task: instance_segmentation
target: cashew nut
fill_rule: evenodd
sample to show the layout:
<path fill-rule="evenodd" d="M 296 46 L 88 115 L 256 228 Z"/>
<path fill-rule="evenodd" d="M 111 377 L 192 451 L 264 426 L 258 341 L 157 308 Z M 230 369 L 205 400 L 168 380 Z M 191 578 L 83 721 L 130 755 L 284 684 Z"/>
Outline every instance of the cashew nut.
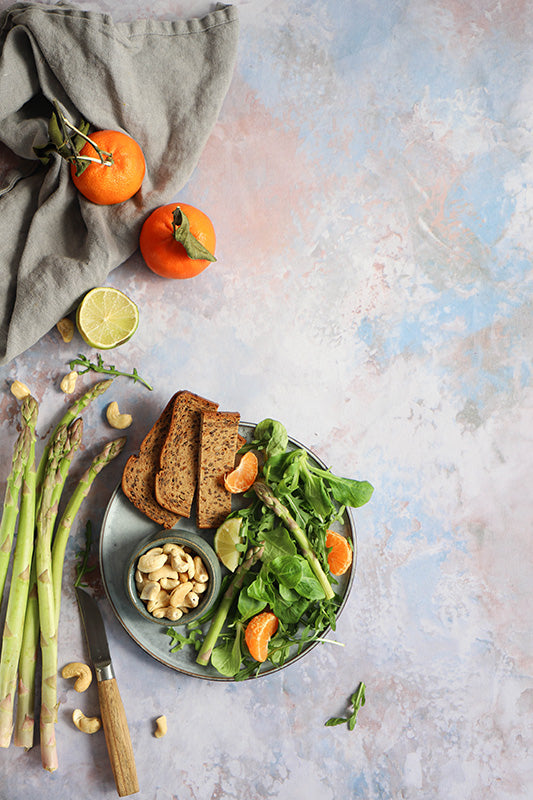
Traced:
<path fill-rule="evenodd" d="M 192 582 L 187 582 L 181 584 L 173 590 L 170 596 L 170 605 L 174 607 L 182 606 L 187 596 L 192 589 Z"/>
<path fill-rule="evenodd" d="M 194 566 L 194 580 L 203 583 L 208 581 L 208 573 L 202 560 L 199 556 L 195 556 L 193 560 Z"/>
<path fill-rule="evenodd" d="M 70 319 L 65 317 L 61 319 L 57 322 L 56 326 L 64 342 L 68 343 L 72 340 L 74 332 L 74 322 Z"/>
<path fill-rule="evenodd" d="M 156 581 L 147 581 L 143 586 L 140 595 L 141 600 L 148 602 L 154 601 L 158 595 L 160 591 L 160 584 Z"/>
<path fill-rule="evenodd" d="M 77 679 L 74 684 L 74 689 L 78 692 L 83 692 L 88 688 L 92 681 L 92 672 L 90 667 L 84 663 L 80 662 L 71 662 L 63 667 L 62 672 L 62 677 L 67 679 L 76 677 Z"/>
<path fill-rule="evenodd" d="M 152 581 L 159 581 L 165 578 L 170 578 L 174 580 L 178 580 L 178 574 L 169 564 L 165 564 L 157 570 L 151 571 L 148 575 L 148 579 Z"/>
<path fill-rule="evenodd" d="M 176 621 L 180 619 L 183 614 L 183 610 L 179 608 L 175 608 L 171 606 L 167 606 L 165 610 L 164 616 L 171 621 Z"/>
<path fill-rule="evenodd" d="M 199 602 L 199 598 L 198 594 L 191 589 L 185 598 L 184 603 L 185 608 L 196 608 Z"/>
<path fill-rule="evenodd" d="M 66 375 L 65 375 L 61 381 L 60 386 L 61 390 L 66 394 L 72 394 L 75 390 L 78 374 L 76 371 L 72 371 Z"/>
<path fill-rule="evenodd" d="M 173 554 L 171 553 L 177 552 L 182 549 L 175 543 L 165 543 L 162 548 L 162 552 L 166 553 L 167 554 Z"/>
<path fill-rule="evenodd" d="M 132 416 L 127 413 L 120 413 L 117 401 L 112 401 L 108 406 L 106 412 L 106 416 L 109 423 L 113 428 L 121 430 L 129 427 L 132 423 Z"/>
<path fill-rule="evenodd" d="M 154 572 L 162 567 L 167 562 L 167 556 L 164 554 L 155 552 L 156 548 L 153 548 L 141 556 L 138 561 L 137 568 L 140 572 L 148 573 Z"/>
<path fill-rule="evenodd" d="M 160 589 L 156 597 L 147 603 L 147 609 L 151 614 L 156 609 L 161 607 L 165 607 L 169 606 L 169 593 L 162 589 Z"/>
<path fill-rule="evenodd" d="M 180 583 L 179 579 L 175 579 L 167 577 L 163 577 L 160 581 L 161 588 L 167 591 L 174 589 Z"/>
<path fill-rule="evenodd" d="M 165 714 L 156 719 L 156 729 L 153 735 L 157 738 L 161 738 L 166 735 L 167 731 L 167 720 Z"/>
<path fill-rule="evenodd" d="M 137 569 L 134 577 L 136 585 L 139 590 L 141 590 L 144 585 L 147 581 L 146 573 L 142 573 L 141 571 Z"/>
<path fill-rule="evenodd" d="M 18 400 L 22 400 L 31 394 L 30 390 L 25 384 L 18 380 L 15 380 L 11 385 L 10 389 L 12 393 Z"/>
<path fill-rule="evenodd" d="M 187 570 L 188 576 L 191 581 L 193 580 L 195 573 L 195 567 L 193 559 L 191 555 L 190 554 L 186 554 L 187 564 L 188 565 Z"/>
<path fill-rule="evenodd" d="M 101 720 L 97 717 L 86 717 L 80 709 L 75 709 L 72 714 L 72 718 L 75 725 L 79 730 L 85 733 L 90 734 L 94 733 L 101 728 Z"/>
<path fill-rule="evenodd" d="M 177 551 L 173 551 L 170 555 L 171 555 L 171 564 L 173 569 L 180 573 L 184 573 L 188 571 L 188 563 L 186 559 L 186 555 L 183 550 L 182 552 Z"/>

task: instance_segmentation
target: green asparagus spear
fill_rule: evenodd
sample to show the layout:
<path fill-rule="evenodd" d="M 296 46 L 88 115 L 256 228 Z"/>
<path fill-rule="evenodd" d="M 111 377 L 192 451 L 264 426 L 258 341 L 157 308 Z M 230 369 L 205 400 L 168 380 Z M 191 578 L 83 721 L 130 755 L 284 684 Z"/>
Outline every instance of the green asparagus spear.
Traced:
<path fill-rule="evenodd" d="M 53 496 L 62 478 L 59 467 L 68 439 L 67 426 L 61 425 L 50 443 L 49 453 L 41 489 L 41 495 L 36 527 L 35 562 L 37 583 L 42 670 L 41 689 L 40 737 L 42 766 L 50 772 L 56 771 L 58 765 L 55 735 L 55 725 L 57 714 L 57 632 L 52 573 L 51 544 L 55 517 L 57 512 L 53 505 Z"/>
<path fill-rule="evenodd" d="M 252 487 L 257 495 L 264 505 L 271 509 L 281 520 L 294 537 L 303 555 L 306 559 L 324 591 L 326 599 L 332 599 L 334 596 L 334 591 L 317 557 L 312 548 L 305 532 L 298 524 L 291 515 L 289 511 L 274 494 L 271 489 L 264 481 L 256 480 Z"/>
<path fill-rule="evenodd" d="M 27 603 L 18 672 L 18 691 L 13 739 L 13 743 L 28 750 L 33 746 L 35 713 L 35 690 L 36 670 L 39 647 L 39 616 L 34 554 L 30 579 L 30 585 Z"/>
<path fill-rule="evenodd" d="M 126 437 L 121 437 L 106 444 L 100 454 L 96 456 L 92 463 L 81 478 L 77 486 L 73 492 L 58 524 L 55 535 L 52 548 L 52 574 L 56 620 L 56 628 L 59 620 L 63 566 L 66 547 L 68 539 L 74 519 L 95 478 L 104 467 L 120 454 L 126 442 Z"/>
<path fill-rule="evenodd" d="M 242 586 L 247 571 L 252 568 L 257 561 L 261 558 L 264 547 L 261 545 L 252 548 L 247 552 L 245 558 L 236 571 L 222 598 L 198 653 L 197 659 L 197 663 L 205 666 L 209 663 L 212 653 L 219 635 L 223 627 L 232 603 Z"/>
<path fill-rule="evenodd" d="M 57 514 L 61 498 L 68 473 L 75 453 L 78 449 L 81 443 L 83 430 L 83 419 L 77 418 L 68 426 L 67 437 L 61 458 L 58 467 L 60 473 L 53 489 L 51 500 L 51 505 L 55 512 L 54 518 Z"/>
<path fill-rule="evenodd" d="M 0 666 L 0 747 L 8 747 L 11 740 L 17 669 L 21 646 L 23 626 L 29 590 L 30 572 L 34 541 L 36 484 L 35 461 L 35 429 L 38 413 L 38 403 L 33 397 L 27 397 L 23 406 L 27 414 L 26 420 L 30 434 L 29 454 L 24 472 L 17 538 L 14 553 L 11 582 L 4 625 Z"/>
<path fill-rule="evenodd" d="M 43 451 L 37 470 L 37 487 L 41 487 L 51 442 L 58 429 L 63 425 L 69 426 L 81 412 L 94 400 L 101 395 L 111 386 L 113 379 L 107 379 L 97 383 L 76 401 L 72 404 L 57 425 L 50 437 L 48 442 Z"/>
<path fill-rule="evenodd" d="M 19 508 L 19 498 L 25 466 L 30 450 L 30 442 L 31 436 L 26 420 L 28 413 L 28 402 L 22 404 L 21 413 L 22 429 L 15 443 L 10 474 L 7 479 L 2 518 L 0 525 L 0 603 L 2 601 L 12 548 L 13 539 Z"/>

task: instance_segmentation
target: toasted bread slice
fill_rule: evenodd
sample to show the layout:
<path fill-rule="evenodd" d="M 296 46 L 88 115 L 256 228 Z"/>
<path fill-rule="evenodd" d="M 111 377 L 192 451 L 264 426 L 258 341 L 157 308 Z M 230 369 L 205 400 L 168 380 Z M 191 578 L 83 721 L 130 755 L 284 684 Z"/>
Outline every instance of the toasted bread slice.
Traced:
<path fill-rule="evenodd" d="M 169 429 L 174 404 L 183 392 L 177 392 L 171 399 L 142 442 L 140 448 L 139 454 L 130 456 L 124 468 L 122 478 L 122 489 L 127 498 L 143 513 L 166 529 L 170 529 L 176 524 L 180 517 L 160 506 L 155 497 L 155 477 L 159 464 L 160 451 Z"/>
<path fill-rule="evenodd" d="M 203 410 L 217 411 L 218 404 L 190 392 L 183 392 L 175 401 L 167 434 L 161 449 L 159 463 L 160 468 L 155 478 L 155 495 L 157 502 L 167 510 L 184 517 L 189 517 L 197 483 L 200 428 L 200 415 Z"/>
<path fill-rule="evenodd" d="M 201 415 L 199 462 L 198 469 L 197 506 L 197 524 L 200 529 L 218 527 L 231 511 L 231 494 L 224 488 L 224 475 L 234 467 L 237 445 L 238 427 L 240 419 L 240 413 L 204 411 Z"/>

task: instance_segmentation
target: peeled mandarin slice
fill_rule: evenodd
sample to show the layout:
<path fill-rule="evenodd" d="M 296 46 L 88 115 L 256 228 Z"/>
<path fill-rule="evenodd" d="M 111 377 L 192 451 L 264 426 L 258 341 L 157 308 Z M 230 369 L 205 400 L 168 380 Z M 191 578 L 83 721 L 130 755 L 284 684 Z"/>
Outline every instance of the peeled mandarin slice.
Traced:
<path fill-rule="evenodd" d="M 268 647 L 270 639 L 278 629 L 279 621 L 277 617 L 271 611 L 263 611 L 253 617 L 247 625 L 245 631 L 245 638 L 246 644 L 251 655 L 256 661 L 263 662 L 267 660 L 268 654 Z"/>
<path fill-rule="evenodd" d="M 326 533 L 325 545 L 328 550 L 328 564 L 330 571 L 333 575 L 339 576 L 343 574 L 350 568 L 353 558 L 353 553 L 351 545 L 347 538 L 340 534 L 329 529 Z"/>
<path fill-rule="evenodd" d="M 224 484 L 227 490 L 232 493 L 241 493 L 247 491 L 252 485 L 257 475 L 258 469 L 258 460 L 256 456 L 252 451 L 249 451 L 242 456 L 237 467 L 233 470 L 224 476 Z"/>

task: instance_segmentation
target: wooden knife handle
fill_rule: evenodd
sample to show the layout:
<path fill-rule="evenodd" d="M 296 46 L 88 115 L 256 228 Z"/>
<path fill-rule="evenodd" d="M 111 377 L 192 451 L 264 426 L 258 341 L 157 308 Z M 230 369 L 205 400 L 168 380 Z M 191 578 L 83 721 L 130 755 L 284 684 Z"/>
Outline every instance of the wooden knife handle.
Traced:
<path fill-rule="evenodd" d="M 101 714 L 107 747 L 118 794 L 121 798 L 139 792 L 139 788 L 131 740 L 124 708 L 115 677 L 97 682 Z"/>

